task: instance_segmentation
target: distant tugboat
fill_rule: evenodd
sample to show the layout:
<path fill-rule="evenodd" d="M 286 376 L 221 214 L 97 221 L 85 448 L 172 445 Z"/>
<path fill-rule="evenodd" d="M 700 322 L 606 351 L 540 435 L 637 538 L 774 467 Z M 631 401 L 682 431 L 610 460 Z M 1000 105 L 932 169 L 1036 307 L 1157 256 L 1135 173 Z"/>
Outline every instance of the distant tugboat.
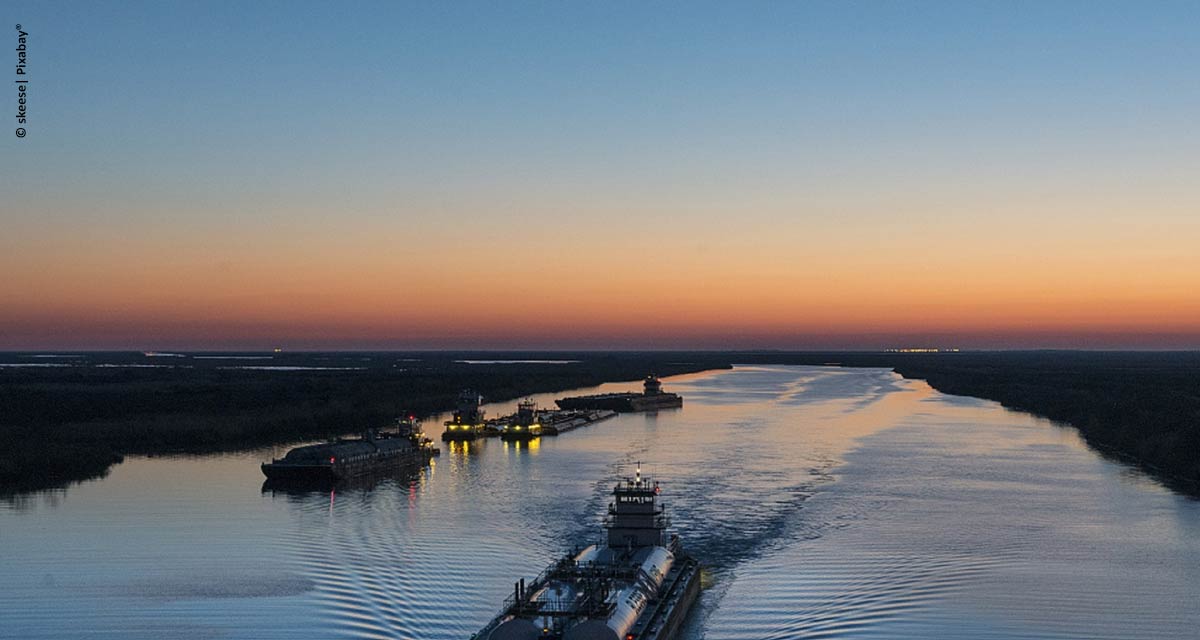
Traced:
<path fill-rule="evenodd" d="M 530 440 L 542 435 L 542 426 L 540 422 L 540 413 L 535 402 L 529 398 L 518 403 L 517 413 L 510 417 L 506 423 L 498 426 L 500 439 L 514 441 Z"/>
<path fill-rule="evenodd" d="M 283 457 L 261 465 L 261 469 L 269 481 L 277 483 L 331 483 L 372 474 L 423 466 L 440 453 L 425 436 L 415 415 L 410 415 L 397 421 L 396 432 L 367 431 L 362 438 L 342 439 L 327 443 L 298 447 L 291 450 Z"/>
<path fill-rule="evenodd" d="M 667 534 L 668 520 L 657 501 L 660 485 L 641 476 L 640 463 L 635 476 L 615 485 L 605 524 L 608 532 L 606 545 L 592 545 L 563 557 L 527 585 L 523 579 L 514 585 L 514 593 L 505 601 L 502 612 L 471 640 L 674 640 L 700 590 L 700 564 L 684 552 L 677 536 Z"/>
<path fill-rule="evenodd" d="M 483 399 L 482 395 L 472 390 L 465 390 L 459 394 L 457 406 L 451 420 L 444 422 L 445 430 L 442 435 L 442 441 L 466 441 L 473 440 L 484 435 L 485 419 L 485 413 L 482 409 Z"/>
<path fill-rule="evenodd" d="M 556 400 L 556 404 L 563 409 L 605 409 L 620 412 L 652 411 L 656 410 L 682 407 L 683 399 L 679 395 L 662 391 L 661 383 L 656 375 L 648 375 L 644 381 L 644 392 L 640 394 L 631 392 L 614 393 L 569 397 Z"/>

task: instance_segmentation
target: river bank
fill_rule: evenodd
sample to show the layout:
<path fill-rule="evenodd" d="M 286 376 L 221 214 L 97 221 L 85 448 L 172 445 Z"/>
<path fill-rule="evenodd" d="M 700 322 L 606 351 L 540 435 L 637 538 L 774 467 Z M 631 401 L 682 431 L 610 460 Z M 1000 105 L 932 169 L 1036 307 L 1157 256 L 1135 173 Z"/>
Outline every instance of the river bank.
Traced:
<path fill-rule="evenodd" d="M 338 435 L 388 423 L 405 410 L 424 415 L 449 410 L 461 388 L 474 388 L 493 401 L 642 378 L 649 371 L 665 376 L 731 367 L 731 363 L 889 367 L 905 377 L 923 379 L 940 392 L 981 398 L 1073 426 L 1096 450 L 1135 465 L 1180 492 L 1200 497 L 1200 352 L 1107 352 L 1063 351 L 918 353 L 741 351 L 735 352 L 494 352 L 187 354 L 102 353 L 98 354 L 0 354 L 0 493 L 60 486 L 101 475 L 124 455 L 219 451 Z"/>
<path fill-rule="evenodd" d="M 766 638 L 1024 640 L 1163 640 L 1190 637 L 1200 622 L 1193 595 L 1200 589 L 1200 502 L 1188 500 L 1091 451 L 1074 430 L 972 398 L 946 395 L 884 369 L 816 367 L 750 366 L 669 378 L 664 385 L 686 398 L 683 410 L 625 414 L 564 436 L 518 444 L 494 439 L 445 446 L 440 457 L 422 471 L 331 491 L 265 491 L 259 465 L 289 445 L 209 455 L 128 458 L 103 479 L 0 502 L 3 636 L 28 640 L 207 638 L 250 640 L 405 638 L 463 640 L 487 623 L 520 578 L 530 579 L 548 562 L 598 537 L 614 483 L 640 462 L 661 485 L 673 527 L 690 553 L 705 560 L 707 586 L 680 640 L 762 640 Z M 543 406 L 564 395 L 627 389 L 635 382 L 533 396 Z M 510 410 L 509 402 L 488 405 L 491 414 Z"/>
<path fill-rule="evenodd" d="M 10 493 L 58 487 L 103 475 L 126 455 L 211 452 L 329 437 L 386 425 L 405 412 L 427 415 L 450 410 L 462 388 L 476 389 L 491 402 L 598 385 L 606 382 L 637 381 L 650 372 L 668 376 L 730 366 L 717 360 L 687 361 L 678 354 L 614 353 L 339 353 L 145 354 L 141 353 L 5 354 L 0 359 L 0 492 Z"/>
<path fill-rule="evenodd" d="M 810 353 L 754 353 L 724 354 L 738 363 L 789 364 L 833 364 L 856 367 L 888 367 L 907 378 L 922 379 L 940 392 L 995 401 L 1010 409 L 1022 411 L 1075 427 L 1090 446 L 1105 455 L 1136 466 L 1178 492 L 1200 498 L 1200 352 L 1028 351 L 901 353 L 834 352 Z"/>

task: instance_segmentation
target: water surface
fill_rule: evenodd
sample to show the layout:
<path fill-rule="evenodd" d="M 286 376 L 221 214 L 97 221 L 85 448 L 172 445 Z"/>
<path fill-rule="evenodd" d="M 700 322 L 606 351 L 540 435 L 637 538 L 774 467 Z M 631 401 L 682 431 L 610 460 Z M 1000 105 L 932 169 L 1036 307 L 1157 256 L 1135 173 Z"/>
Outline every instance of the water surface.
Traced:
<path fill-rule="evenodd" d="M 686 396 L 683 410 L 626 416 L 519 447 L 496 440 L 447 447 L 431 469 L 371 486 L 316 493 L 263 493 L 257 464 L 288 447 L 224 455 L 180 458 L 129 458 L 104 479 L 0 503 L 0 638 L 465 638 L 489 620 L 517 577 L 532 577 L 566 548 L 595 539 L 611 480 L 637 460 L 662 481 L 668 507 L 689 548 L 709 565 L 706 590 L 686 636 L 698 638 L 1184 638 L 1200 627 L 1200 503 L 1176 496 L 1124 466 L 1099 458 L 1072 431 L 980 400 L 943 395 L 884 370 L 801 367 L 744 367 L 666 380 L 667 387 Z M 584 392 L 632 389 L 629 383 Z"/>

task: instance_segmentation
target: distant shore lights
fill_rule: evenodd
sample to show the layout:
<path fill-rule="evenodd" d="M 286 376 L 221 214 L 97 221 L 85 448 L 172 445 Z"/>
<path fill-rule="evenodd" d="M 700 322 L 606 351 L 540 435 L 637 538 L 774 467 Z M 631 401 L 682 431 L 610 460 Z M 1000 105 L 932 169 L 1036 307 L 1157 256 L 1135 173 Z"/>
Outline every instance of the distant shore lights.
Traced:
<path fill-rule="evenodd" d="M 888 348 L 883 351 L 890 353 L 956 353 L 961 350 L 957 348 L 942 348 L 920 347 L 906 347 L 904 348 Z"/>

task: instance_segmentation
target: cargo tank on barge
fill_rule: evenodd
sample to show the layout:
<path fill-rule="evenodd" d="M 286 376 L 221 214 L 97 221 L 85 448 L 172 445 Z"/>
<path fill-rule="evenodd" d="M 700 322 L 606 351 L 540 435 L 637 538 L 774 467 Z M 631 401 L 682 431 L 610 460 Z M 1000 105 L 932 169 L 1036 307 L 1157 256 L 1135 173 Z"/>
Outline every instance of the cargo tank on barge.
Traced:
<path fill-rule="evenodd" d="M 369 430 L 361 438 L 339 439 L 331 442 L 294 448 L 283 457 L 261 465 L 262 472 L 271 483 L 332 483 L 375 474 L 382 474 L 391 471 L 422 467 L 440 453 L 425 436 L 415 415 L 398 420 L 394 431 Z"/>
<path fill-rule="evenodd" d="M 607 535 L 606 543 L 577 550 L 553 564 L 527 585 L 523 579 L 516 584 L 501 613 L 471 640 L 675 640 L 699 593 L 701 568 L 698 562 L 684 552 L 678 536 L 667 533 L 668 520 L 659 501 L 660 485 L 641 476 L 640 464 L 634 478 L 628 478 L 615 485 L 605 524 Z"/>
<path fill-rule="evenodd" d="M 660 409 L 681 408 L 684 400 L 677 394 L 662 391 L 662 386 L 657 376 L 649 375 L 644 379 L 644 393 L 625 392 L 569 397 L 556 400 L 556 404 L 563 409 L 600 409 L 624 412 L 655 411 Z"/>

